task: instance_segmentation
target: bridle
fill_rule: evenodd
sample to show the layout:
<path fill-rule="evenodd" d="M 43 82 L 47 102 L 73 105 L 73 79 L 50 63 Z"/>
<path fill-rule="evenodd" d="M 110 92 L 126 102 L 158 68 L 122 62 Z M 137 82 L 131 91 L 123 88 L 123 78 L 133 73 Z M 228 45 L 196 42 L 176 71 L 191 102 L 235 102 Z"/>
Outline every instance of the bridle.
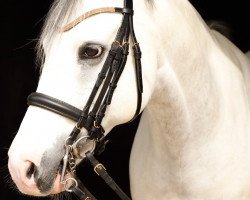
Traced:
<path fill-rule="evenodd" d="M 54 112 L 70 119 L 76 122 L 76 124 L 65 143 L 65 155 L 63 159 L 63 163 L 61 175 L 61 183 L 65 185 L 65 189 L 66 191 L 75 193 L 80 200 L 92 200 L 96 199 L 84 186 L 79 179 L 75 176 L 76 160 L 78 158 L 89 160 L 93 166 L 96 173 L 105 180 L 105 181 L 117 194 L 120 198 L 128 200 L 130 199 L 121 189 L 108 174 L 104 166 L 95 159 L 94 154 L 100 154 L 105 148 L 107 142 L 104 135 L 105 131 L 102 126 L 102 122 L 107 108 L 111 103 L 115 89 L 125 66 L 129 52 L 129 42 L 131 41 L 134 54 L 135 71 L 136 75 L 137 91 L 137 107 L 133 119 L 140 114 L 143 88 L 141 66 L 141 53 L 139 45 L 137 42 L 133 26 L 133 0 L 124 0 L 124 8 L 113 8 L 107 7 L 93 10 L 86 13 L 64 27 L 62 31 L 68 31 L 83 20 L 98 13 L 121 13 L 123 17 L 121 25 L 112 44 L 108 55 L 100 72 L 85 106 L 83 110 L 81 110 L 67 103 L 42 93 L 33 93 L 28 96 L 28 105 L 36 106 Z M 82 145 L 87 141 L 92 141 L 92 146 L 83 156 L 81 153 Z M 82 128 L 87 129 L 87 136 L 79 136 Z"/>

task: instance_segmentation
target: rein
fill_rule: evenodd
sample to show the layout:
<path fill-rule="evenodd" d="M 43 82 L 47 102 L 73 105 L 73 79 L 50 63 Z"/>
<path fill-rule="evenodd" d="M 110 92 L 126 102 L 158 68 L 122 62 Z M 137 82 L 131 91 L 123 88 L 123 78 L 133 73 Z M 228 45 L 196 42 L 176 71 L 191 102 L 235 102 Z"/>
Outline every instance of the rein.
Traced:
<path fill-rule="evenodd" d="M 107 108 L 111 103 L 114 92 L 118 82 L 126 64 L 128 53 L 129 55 L 129 38 L 132 42 L 132 47 L 134 54 L 134 58 L 137 88 L 137 108 L 134 116 L 132 120 L 136 118 L 139 114 L 141 109 L 141 105 L 143 88 L 141 65 L 141 51 L 134 32 L 133 21 L 133 4 L 132 0 L 124 0 L 124 8 L 116 8 L 106 7 L 93 10 L 85 13 L 72 22 L 62 28 L 63 32 L 70 30 L 82 21 L 87 18 L 100 13 L 121 13 L 123 16 L 122 22 L 114 41 L 111 46 L 109 53 L 99 74 L 91 93 L 83 110 L 81 110 L 67 103 L 42 93 L 33 93 L 28 96 L 28 105 L 36 106 L 54 112 L 70 119 L 76 122 L 76 124 L 65 143 L 65 155 L 63 159 L 63 163 L 60 182 L 65 185 L 65 191 L 72 192 L 81 200 L 94 200 L 96 199 L 87 189 L 75 175 L 76 159 L 87 159 L 93 166 L 94 170 L 114 191 L 121 199 L 126 200 L 130 199 L 108 174 L 104 166 L 95 159 L 94 154 L 100 154 L 105 148 L 107 141 L 104 135 L 105 131 L 101 125 Z M 82 155 L 81 152 L 83 144 L 90 141 L 91 146 L 86 153 Z M 87 136 L 80 137 L 80 134 L 83 127 L 87 130 Z M 90 107 L 94 101 L 93 108 Z"/>

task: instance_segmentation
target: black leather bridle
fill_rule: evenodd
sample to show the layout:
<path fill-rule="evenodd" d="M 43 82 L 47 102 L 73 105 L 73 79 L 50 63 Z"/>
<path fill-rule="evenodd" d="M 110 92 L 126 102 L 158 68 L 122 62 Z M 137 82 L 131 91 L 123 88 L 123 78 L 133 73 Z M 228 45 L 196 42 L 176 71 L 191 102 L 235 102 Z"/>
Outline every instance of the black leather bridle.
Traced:
<path fill-rule="evenodd" d="M 85 154 L 84 158 L 88 159 L 93 166 L 96 173 L 103 178 L 106 182 L 117 194 L 122 199 L 130 199 L 119 187 L 108 174 L 104 166 L 95 159 L 94 154 L 99 154 L 105 149 L 106 139 L 104 135 L 105 132 L 102 126 L 102 122 L 107 108 L 111 103 L 114 91 L 125 66 L 129 52 L 129 43 L 132 42 L 132 47 L 134 54 L 135 71 L 136 75 L 137 91 L 137 107 L 133 119 L 140 114 L 143 88 L 141 65 L 141 51 L 134 32 L 133 21 L 133 0 L 124 0 L 124 8 L 113 8 L 114 12 L 121 13 L 123 16 L 122 22 L 115 39 L 111 46 L 109 53 L 99 74 L 91 93 L 83 110 L 81 110 L 67 103 L 47 95 L 40 93 L 33 93 L 28 96 L 28 105 L 36 106 L 54 112 L 70 119 L 76 122 L 76 124 L 65 143 L 65 154 L 63 161 L 62 177 L 61 182 L 65 185 L 66 191 L 73 192 L 82 200 L 96 199 L 75 176 L 64 180 L 65 176 L 70 173 L 74 175 L 76 163 L 75 162 L 76 158 L 82 158 L 79 154 L 79 150 L 75 148 L 80 140 L 89 140 L 94 141 L 93 149 Z M 82 128 L 87 129 L 87 136 L 78 139 Z"/>

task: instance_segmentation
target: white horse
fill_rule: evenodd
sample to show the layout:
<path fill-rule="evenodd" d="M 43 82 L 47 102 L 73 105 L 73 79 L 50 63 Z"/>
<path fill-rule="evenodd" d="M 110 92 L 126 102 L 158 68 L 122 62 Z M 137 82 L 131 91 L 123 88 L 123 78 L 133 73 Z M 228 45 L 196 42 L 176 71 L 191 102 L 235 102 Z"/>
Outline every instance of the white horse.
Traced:
<path fill-rule="evenodd" d="M 144 88 L 141 111 L 144 110 L 135 138 L 130 159 L 130 182 L 132 199 L 139 200 L 154 199 L 161 200 L 223 200 L 250 200 L 250 59 L 225 37 L 219 33 L 210 29 L 187 0 L 134 0 L 134 22 L 135 32 L 142 51 L 142 71 Z M 41 37 L 41 44 L 45 53 L 45 58 L 37 91 L 44 93 L 74 105 L 79 108 L 83 108 L 101 68 L 121 21 L 121 15 L 117 14 L 104 13 L 93 16 L 83 21 L 68 32 L 62 33 L 59 29 L 85 12 L 100 7 L 123 7 L 123 0 L 57 0 L 52 8 Z M 61 160 L 64 154 L 64 143 L 74 124 L 71 120 L 51 112 L 36 107 L 30 106 L 9 151 L 9 170 L 14 181 L 21 192 L 31 195 L 42 196 L 61 192 L 63 188 L 59 181 L 60 175 L 56 173 Z M 136 107 L 137 96 L 133 57 L 129 55 L 127 63 L 103 122 L 103 126 L 107 134 L 114 126 L 127 122 L 133 117 Z M 35 177 L 39 177 L 39 184 Z M 82 135 L 86 132 L 83 128 Z"/>

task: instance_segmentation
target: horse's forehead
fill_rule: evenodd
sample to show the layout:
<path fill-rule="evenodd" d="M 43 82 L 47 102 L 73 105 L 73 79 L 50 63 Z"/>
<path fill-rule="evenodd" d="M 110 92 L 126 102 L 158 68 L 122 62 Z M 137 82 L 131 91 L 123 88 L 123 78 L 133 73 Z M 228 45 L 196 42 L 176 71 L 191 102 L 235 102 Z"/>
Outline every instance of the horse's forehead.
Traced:
<path fill-rule="evenodd" d="M 101 7 L 123 7 L 123 1 L 121 0 L 104 0 L 106 1 L 100 0 L 82 0 L 81 4 L 81 8 L 80 12 L 83 12 L 81 13 L 80 13 L 81 15 L 84 12 L 94 9 Z"/>
<path fill-rule="evenodd" d="M 103 7 L 95 9 L 94 9 L 86 12 L 81 15 L 63 27 L 61 29 L 62 32 L 66 32 L 70 30 L 76 26 L 84 20 L 89 18 L 95 15 L 97 15 L 103 13 L 114 13 L 116 12 L 114 7 Z"/>
<path fill-rule="evenodd" d="M 62 25 L 56 25 L 56 32 L 55 30 L 57 36 L 59 35 L 59 39 L 61 34 L 68 31 L 77 26 L 87 19 L 92 18 L 101 14 L 105 14 L 109 13 L 113 14 L 117 16 L 117 14 L 115 14 L 115 7 L 122 7 L 121 3 L 123 2 L 121 1 L 111 1 L 113 0 L 106 1 L 102 1 L 95 0 L 91 1 L 82 1 L 79 6 L 77 6 L 73 11 L 72 10 L 70 15 L 68 12 L 68 17 L 65 17 L 64 22 Z M 101 20 L 101 24 L 92 23 L 87 23 L 87 27 L 85 27 L 84 32 L 88 31 L 88 26 L 92 31 L 92 33 L 96 33 L 97 32 L 93 32 L 93 27 L 103 27 L 105 24 L 104 30 L 102 31 L 104 36 L 106 30 L 109 26 L 110 24 L 112 26 L 118 22 L 114 19 L 110 20 L 105 18 L 102 16 Z M 43 48 L 46 48 L 48 41 L 50 45 L 51 43 L 51 38 L 45 37 L 41 40 Z M 55 37 L 52 41 L 57 41 L 58 37 Z M 110 21 L 108 22 L 110 23 L 104 23 L 102 22 L 106 20 Z M 121 19 L 118 16 L 117 19 Z"/>

